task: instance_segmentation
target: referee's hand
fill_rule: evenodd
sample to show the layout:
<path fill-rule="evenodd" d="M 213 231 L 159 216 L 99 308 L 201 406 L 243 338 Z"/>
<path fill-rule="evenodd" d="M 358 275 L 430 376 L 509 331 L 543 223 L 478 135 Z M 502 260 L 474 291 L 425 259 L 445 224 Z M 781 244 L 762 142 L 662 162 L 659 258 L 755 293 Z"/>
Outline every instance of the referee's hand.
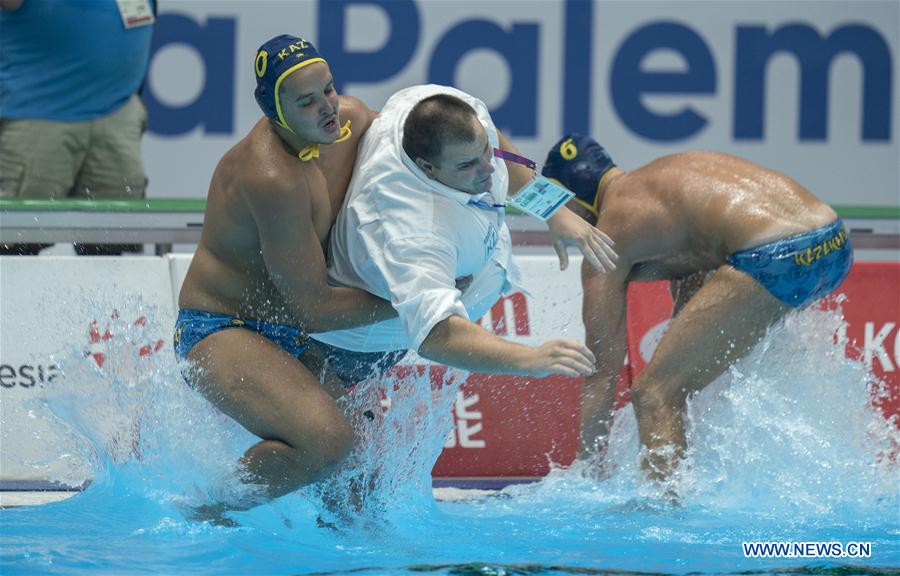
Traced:
<path fill-rule="evenodd" d="M 578 216 L 566 207 L 562 207 L 547 221 L 553 245 L 559 257 L 561 270 L 565 270 L 568 266 L 568 260 L 567 247 L 573 245 L 579 248 L 587 261 L 599 272 L 608 272 L 615 269 L 618 256 L 613 249 L 614 242 L 603 232 Z"/>

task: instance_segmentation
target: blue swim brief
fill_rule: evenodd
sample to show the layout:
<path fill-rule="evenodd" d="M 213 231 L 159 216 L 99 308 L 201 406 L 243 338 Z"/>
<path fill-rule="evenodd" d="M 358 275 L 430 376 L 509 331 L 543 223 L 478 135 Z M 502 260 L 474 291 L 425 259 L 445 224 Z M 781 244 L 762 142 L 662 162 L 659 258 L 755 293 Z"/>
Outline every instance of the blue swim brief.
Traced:
<path fill-rule="evenodd" d="M 408 350 L 404 349 L 384 352 L 359 352 L 344 349 L 311 339 L 311 345 L 321 353 L 325 363 L 330 370 L 337 375 L 346 387 L 351 387 L 371 377 L 379 377 L 396 364 L 407 354 Z"/>
<path fill-rule="evenodd" d="M 853 262 L 853 253 L 849 235 L 840 218 L 833 223 L 818 229 L 763 245 L 733 253 L 728 259 L 731 265 L 752 277 L 783 303 L 796 308 L 800 308 L 831 293 L 841 284 L 848 274 Z"/>
<path fill-rule="evenodd" d="M 309 339 L 305 332 L 294 326 L 270 323 L 238 318 L 230 315 L 189 309 L 180 309 L 176 323 L 173 341 L 176 354 L 180 359 L 186 359 L 189 352 L 196 344 L 206 337 L 222 330 L 240 328 L 251 330 L 269 339 L 293 356 L 298 357 L 309 348 Z"/>

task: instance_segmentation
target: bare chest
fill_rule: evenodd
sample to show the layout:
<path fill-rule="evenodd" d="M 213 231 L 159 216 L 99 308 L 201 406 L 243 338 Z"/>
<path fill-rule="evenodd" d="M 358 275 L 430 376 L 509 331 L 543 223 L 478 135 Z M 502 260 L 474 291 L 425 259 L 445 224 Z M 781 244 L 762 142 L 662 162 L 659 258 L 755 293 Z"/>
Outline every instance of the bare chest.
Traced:
<path fill-rule="evenodd" d="M 356 137 L 351 140 L 328 146 L 323 152 L 317 162 L 323 176 L 324 189 L 327 193 L 327 197 L 322 200 L 329 205 L 330 227 L 334 222 L 342 206 L 353 173 L 356 156 Z"/>
<path fill-rule="evenodd" d="M 327 238 L 335 217 L 340 206 L 335 207 L 332 202 L 331 198 L 326 186 L 324 178 L 320 176 L 321 180 L 320 185 L 313 186 L 310 191 L 311 209 L 311 220 L 312 225 L 320 244 L 324 244 Z"/>

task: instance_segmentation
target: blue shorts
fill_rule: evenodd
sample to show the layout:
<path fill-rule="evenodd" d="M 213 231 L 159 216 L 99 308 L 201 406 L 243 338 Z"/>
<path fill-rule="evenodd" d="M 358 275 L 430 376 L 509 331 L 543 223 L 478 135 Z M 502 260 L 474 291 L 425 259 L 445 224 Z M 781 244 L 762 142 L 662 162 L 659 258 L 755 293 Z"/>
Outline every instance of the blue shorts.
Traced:
<path fill-rule="evenodd" d="M 293 326 L 242 319 L 229 315 L 217 313 L 180 308 L 176 322 L 173 341 L 176 355 L 181 359 L 186 359 L 189 352 L 196 344 L 206 337 L 222 330 L 239 328 L 251 330 L 269 339 L 293 356 L 297 357 L 309 348 L 309 339 L 305 332 L 298 328 Z"/>
<path fill-rule="evenodd" d="M 831 293 L 841 284 L 848 274 L 853 262 L 853 254 L 849 236 L 840 218 L 833 223 L 818 229 L 732 254 L 727 260 L 733 267 L 750 275 L 780 301 L 795 308 L 800 308 Z"/>
<path fill-rule="evenodd" d="M 341 379 L 345 386 L 351 387 L 372 376 L 379 376 L 403 358 L 408 350 L 368 353 L 345 350 L 312 340 L 300 329 L 293 326 L 255 321 L 218 313 L 186 309 L 180 309 L 176 323 L 173 341 L 176 354 L 182 360 L 186 359 L 190 350 L 204 338 L 221 330 L 239 328 L 251 330 L 267 338 L 277 344 L 288 353 L 298 358 L 313 345 L 321 354 L 326 365 Z"/>

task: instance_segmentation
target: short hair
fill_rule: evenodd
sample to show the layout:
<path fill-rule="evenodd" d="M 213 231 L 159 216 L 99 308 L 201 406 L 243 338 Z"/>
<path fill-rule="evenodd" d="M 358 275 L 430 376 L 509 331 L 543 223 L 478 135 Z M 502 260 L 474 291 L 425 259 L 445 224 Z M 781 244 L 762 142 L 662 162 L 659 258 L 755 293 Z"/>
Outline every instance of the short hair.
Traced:
<path fill-rule="evenodd" d="M 473 141 L 477 137 L 473 122 L 477 118 L 477 114 L 473 108 L 460 98 L 447 94 L 436 94 L 422 100 L 416 104 L 410 112 L 404 124 L 404 128 L 402 146 L 407 155 L 415 161 L 419 157 L 433 163 L 439 158 L 445 145 Z"/>

